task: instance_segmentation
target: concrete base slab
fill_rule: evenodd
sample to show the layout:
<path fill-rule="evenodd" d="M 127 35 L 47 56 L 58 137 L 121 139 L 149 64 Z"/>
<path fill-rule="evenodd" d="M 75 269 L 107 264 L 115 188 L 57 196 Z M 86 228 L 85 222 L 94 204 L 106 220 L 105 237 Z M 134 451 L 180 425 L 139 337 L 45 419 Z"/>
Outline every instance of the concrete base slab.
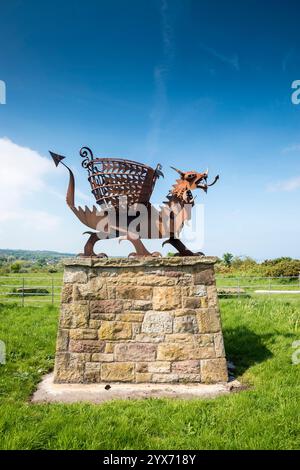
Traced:
<path fill-rule="evenodd" d="M 53 374 L 48 374 L 42 380 L 32 398 L 32 403 L 50 403 L 54 402 L 65 403 L 83 402 L 98 403 L 102 403 L 111 400 L 119 399 L 123 400 L 134 399 L 157 398 L 205 399 L 212 398 L 233 392 L 243 388 L 241 384 L 236 380 L 228 383 L 212 384 L 149 384 L 143 383 L 139 384 L 119 383 L 111 383 L 109 390 L 106 383 L 94 384 L 53 384 Z"/>

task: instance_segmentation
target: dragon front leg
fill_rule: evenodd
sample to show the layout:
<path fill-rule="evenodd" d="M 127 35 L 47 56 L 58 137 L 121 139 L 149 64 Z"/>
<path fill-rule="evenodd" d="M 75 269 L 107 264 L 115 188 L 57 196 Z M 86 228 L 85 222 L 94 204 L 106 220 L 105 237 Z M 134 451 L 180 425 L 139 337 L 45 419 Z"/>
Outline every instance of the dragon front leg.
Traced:
<path fill-rule="evenodd" d="M 84 232 L 84 234 L 89 234 L 90 236 L 87 241 L 84 247 L 84 252 L 78 255 L 78 256 L 83 257 L 92 257 L 105 258 L 109 257 L 104 253 L 95 254 L 94 250 L 95 243 L 98 242 L 100 238 L 98 233 L 92 232 Z"/>
<path fill-rule="evenodd" d="M 162 246 L 163 246 L 168 243 L 172 245 L 178 252 L 178 255 L 176 254 L 178 256 L 204 256 L 204 253 L 200 252 L 194 253 L 187 248 L 179 239 L 172 237 L 169 238 L 169 239 L 163 242 Z"/>

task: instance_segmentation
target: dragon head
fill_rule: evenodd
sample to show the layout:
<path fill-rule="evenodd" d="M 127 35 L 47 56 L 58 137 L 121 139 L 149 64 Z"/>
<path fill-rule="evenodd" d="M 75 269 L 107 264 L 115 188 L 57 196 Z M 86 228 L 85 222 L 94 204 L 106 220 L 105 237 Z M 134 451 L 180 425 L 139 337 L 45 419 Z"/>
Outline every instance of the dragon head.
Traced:
<path fill-rule="evenodd" d="M 189 171 L 185 172 L 173 167 L 170 168 L 174 169 L 180 176 L 180 179 L 177 180 L 172 190 L 172 194 L 186 203 L 192 203 L 193 205 L 194 199 L 192 192 L 193 190 L 198 189 L 202 189 L 206 193 L 209 187 L 214 185 L 219 179 L 219 174 L 214 178 L 213 182 L 209 184 L 207 183 L 208 175 L 208 170 L 202 173 L 199 173 L 195 171 Z"/>

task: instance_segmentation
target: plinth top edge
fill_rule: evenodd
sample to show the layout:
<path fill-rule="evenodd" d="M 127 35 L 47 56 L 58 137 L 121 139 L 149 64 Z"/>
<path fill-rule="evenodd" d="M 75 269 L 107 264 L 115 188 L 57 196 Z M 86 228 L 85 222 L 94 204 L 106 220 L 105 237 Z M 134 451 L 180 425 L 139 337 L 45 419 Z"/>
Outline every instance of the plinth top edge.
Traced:
<path fill-rule="evenodd" d="M 108 258 L 86 257 L 68 258 L 63 260 L 64 266 L 103 267 L 115 267 L 113 268 L 124 267 L 149 266 L 184 266 L 207 265 L 211 265 L 217 262 L 218 258 L 214 256 L 193 256 L 185 257 L 175 256 L 173 257 L 150 257 L 128 258 L 114 257 Z"/>

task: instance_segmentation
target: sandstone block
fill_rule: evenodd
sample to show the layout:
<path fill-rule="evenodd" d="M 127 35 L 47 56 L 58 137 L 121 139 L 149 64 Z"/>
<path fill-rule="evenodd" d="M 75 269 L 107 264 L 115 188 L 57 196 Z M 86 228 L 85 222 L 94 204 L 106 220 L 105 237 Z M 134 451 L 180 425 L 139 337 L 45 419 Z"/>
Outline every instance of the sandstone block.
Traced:
<path fill-rule="evenodd" d="M 225 350 L 224 346 L 223 335 L 220 333 L 216 333 L 214 336 L 214 341 L 215 347 L 216 357 L 220 358 L 225 357 Z"/>
<path fill-rule="evenodd" d="M 151 334 L 147 334 L 141 333 L 137 335 L 136 335 L 135 339 L 137 342 L 152 343 L 157 343 L 162 342 L 164 341 L 164 337 L 163 335 Z"/>
<path fill-rule="evenodd" d="M 210 308 L 206 309 L 203 309 L 197 310 L 197 316 L 199 331 L 201 333 L 212 333 L 219 332 L 221 331 L 221 327 L 220 318 L 218 314 L 215 309 L 211 309 Z"/>
<path fill-rule="evenodd" d="M 63 282 L 66 283 L 74 283 L 79 284 L 88 282 L 87 281 L 87 272 L 81 268 L 79 269 L 76 267 L 69 267 L 64 271 Z"/>
<path fill-rule="evenodd" d="M 157 360 L 178 361 L 193 360 L 209 358 L 215 358 L 215 351 L 213 345 L 205 347 L 199 347 L 193 344 L 185 343 L 178 343 L 180 344 L 172 343 L 162 343 L 158 345 Z"/>
<path fill-rule="evenodd" d="M 227 382 L 228 380 L 227 363 L 225 358 L 218 358 L 216 359 L 209 359 L 201 361 L 201 378 L 202 382 L 206 383 L 210 383 Z"/>
<path fill-rule="evenodd" d="M 105 348 L 105 344 L 103 341 L 95 340 L 71 340 L 70 342 L 69 349 L 71 352 L 80 353 L 94 353 L 103 352 Z"/>
<path fill-rule="evenodd" d="M 165 342 L 168 343 L 179 343 L 181 342 L 186 343 L 193 344 L 196 342 L 195 337 L 196 336 L 190 333 L 175 333 L 173 334 L 167 334 L 165 337 Z"/>
<path fill-rule="evenodd" d="M 106 342 L 105 351 L 105 353 L 112 353 L 114 352 L 114 348 L 115 344 L 113 343 Z"/>
<path fill-rule="evenodd" d="M 196 309 L 201 307 L 201 298 L 193 297 L 184 297 L 183 300 L 183 307 L 185 308 L 192 309 Z"/>
<path fill-rule="evenodd" d="M 57 353 L 54 372 L 54 383 L 82 383 L 84 380 L 84 363 L 75 355 L 68 353 Z"/>
<path fill-rule="evenodd" d="M 201 376 L 198 372 L 198 374 L 186 373 L 178 373 L 179 382 L 182 383 L 188 384 L 189 383 L 193 383 L 193 382 L 197 383 L 201 382 Z"/>
<path fill-rule="evenodd" d="M 209 347 L 213 348 L 214 346 L 214 334 L 196 334 L 198 335 L 194 335 L 194 341 L 197 346 L 202 347 Z"/>
<path fill-rule="evenodd" d="M 144 318 L 144 313 L 134 311 L 130 311 L 125 313 L 119 314 L 117 314 L 116 318 L 118 321 L 133 322 L 142 322 Z"/>
<path fill-rule="evenodd" d="M 125 286 L 117 287 L 116 290 L 116 294 L 117 298 L 121 299 L 138 300 L 151 300 L 152 294 L 152 288 L 150 287 L 143 287 L 135 285 L 133 286 Z"/>
<path fill-rule="evenodd" d="M 142 343 L 121 343 L 115 345 L 114 356 L 117 361 L 131 361 L 135 362 L 142 361 L 152 361 L 155 359 L 156 351 L 156 347 L 154 344 Z"/>
<path fill-rule="evenodd" d="M 89 326 L 90 329 L 96 329 L 97 331 L 100 327 L 102 322 L 100 321 L 102 320 L 96 320 L 92 318 L 91 317 L 90 315 Z"/>
<path fill-rule="evenodd" d="M 136 337 L 140 334 L 141 330 L 141 324 L 142 326 L 141 322 L 137 323 L 133 323 L 132 321 L 131 325 L 132 323 L 132 337 L 135 341 L 136 339 Z"/>
<path fill-rule="evenodd" d="M 73 299 L 74 301 L 78 301 L 83 300 L 81 294 L 79 290 L 78 284 L 75 284 L 73 287 Z M 67 285 L 69 284 L 64 284 Z M 70 285 L 72 285 L 71 283 Z"/>
<path fill-rule="evenodd" d="M 153 310 L 171 310 L 176 308 L 181 307 L 181 287 L 153 287 Z"/>
<path fill-rule="evenodd" d="M 111 321 L 103 321 L 101 325 L 98 333 L 99 335 L 99 339 L 104 340 L 111 340 L 130 339 L 132 336 L 132 327 L 131 323 L 127 322 Z"/>
<path fill-rule="evenodd" d="M 94 362 L 111 362 L 114 360 L 114 356 L 113 354 L 103 353 L 93 353 L 91 357 L 91 361 Z"/>
<path fill-rule="evenodd" d="M 94 340 L 98 338 L 98 331 L 95 329 L 71 329 L 70 332 L 70 339 L 75 340 Z"/>
<path fill-rule="evenodd" d="M 207 295 L 207 291 L 206 286 L 202 285 L 197 285 L 195 286 L 194 287 L 194 295 L 198 297 L 203 297 Z"/>
<path fill-rule="evenodd" d="M 107 298 L 108 300 L 112 299 L 116 299 L 116 287 L 112 286 L 109 286 L 108 284 L 107 289 Z"/>
<path fill-rule="evenodd" d="M 153 362 L 148 364 L 148 371 L 152 373 L 169 373 L 171 368 L 171 363 L 166 361 L 156 361 L 158 362 Z"/>
<path fill-rule="evenodd" d="M 173 319 L 171 314 L 166 312 L 161 312 L 149 311 L 145 313 L 144 319 L 142 325 L 142 332 L 149 334 L 171 333 L 173 328 Z"/>
<path fill-rule="evenodd" d="M 172 372 L 174 372 L 180 374 L 200 374 L 200 361 L 198 360 L 187 360 L 185 361 L 173 362 L 172 365 Z"/>
<path fill-rule="evenodd" d="M 174 324 L 174 333 L 198 333 L 198 327 L 197 320 L 195 315 L 183 315 L 185 316 L 175 317 Z"/>
<path fill-rule="evenodd" d="M 193 290 L 193 286 L 189 285 L 191 286 L 185 286 L 181 288 L 182 296 L 182 297 L 186 297 L 193 296 L 194 291 Z"/>
<path fill-rule="evenodd" d="M 119 314 L 107 313 L 90 313 L 90 324 L 92 320 L 95 320 L 99 322 L 99 329 L 102 323 L 101 320 L 107 321 L 111 321 L 116 320 L 116 316 Z"/>
<path fill-rule="evenodd" d="M 205 346 L 199 347 L 196 349 L 195 356 L 196 357 L 200 359 L 211 359 L 216 358 L 216 356 L 215 349 L 213 345 L 208 345 L 210 346 Z"/>
<path fill-rule="evenodd" d="M 99 300 L 104 299 L 102 300 L 108 299 L 107 287 L 106 285 L 101 278 L 99 278 L 93 279 L 93 280 L 86 284 L 79 284 L 77 287 L 77 292 L 76 296 L 78 300 L 84 299 L 85 300 Z"/>
<path fill-rule="evenodd" d="M 72 308 L 70 305 L 66 304 L 62 304 L 61 306 L 59 324 L 59 328 L 71 328 L 72 326 L 73 321 L 72 314 Z"/>
<path fill-rule="evenodd" d="M 194 354 L 194 348 L 187 344 L 164 343 L 158 345 L 157 359 L 164 361 L 177 361 L 191 359 L 195 359 Z"/>
<path fill-rule="evenodd" d="M 168 373 L 170 374 L 163 374 L 157 373 L 159 374 L 152 374 L 152 382 L 157 383 L 175 383 L 179 381 L 179 377 L 178 374 Z"/>
<path fill-rule="evenodd" d="M 97 383 L 101 381 L 101 364 L 87 362 L 85 366 L 84 381 L 84 382 L 89 383 Z"/>
<path fill-rule="evenodd" d="M 154 274 L 151 272 L 149 273 L 145 273 L 145 274 L 138 277 L 137 281 L 137 285 L 144 286 L 174 286 L 178 283 L 178 279 L 175 277 L 169 277 L 162 275 L 158 274 Z"/>
<path fill-rule="evenodd" d="M 207 266 L 197 271 L 194 275 L 194 284 L 196 285 L 201 284 L 207 286 L 211 285 L 215 283 L 215 279 L 213 266 Z"/>
<path fill-rule="evenodd" d="M 152 303 L 151 301 L 143 300 L 133 300 L 130 304 L 130 306 L 125 308 L 125 304 L 124 307 L 125 310 L 130 310 L 145 311 L 152 310 Z"/>
<path fill-rule="evenodd" d="M 148 363 L 143 363 L 139 362 L 141 363 L 136 363 L 136 372 L 139 373 L 144 373 L 148 372 Z"/>
<path fill-rule="evenodd" d="M 61 302 L 64 303 L 70 303 L 72 300 L 73 291 L 73 287 L 72 283 L 68 284 L 64 284 L 62 289 L 61 298 Z"/>
<path fill-rule="evenodd" d="M 134 366 L 132 363 L 128 363 L 124 362 L 125 363 L 116 363 L 102 364 L 101 371 L 101 378 L 103 381 L 128 382 L 132 382 L 134 379 Z"/>
<path fill-rule="evenodd" d="M 60 352 L 69 350 L 68 349 L 69 339 L 69 330 L 67 329 L 60 329 L 58 334 L 56 347 L 57 351 L 61 351 Z"/>
<path fill-rule="evenodd" d="M 62 304 L 61 308 L 60 325 L 61 328 L 81 328 L 88 327 L 89 313 L 88 305 L 81 302 L 73 302 L 69 304 Z"/>
<path fill-rule="evenodd" d="M 122 313 L 123 307 L 122 301 L 120 300 L 95 300 L 90 302 L 90 312 L 91 314 L 102 313 L 110 314 Z"/>
<path fill-rule="evenodd" d="M 152 374 L 148 373 L 140 373 L 136 372 L 135 379 L 136 377 L 136 383 L 147 383 L 152 381 Z"/>
<path fill-rule="evenodd" d="M 193 278 L 192 274 L 186 274 L 182 273 L 182 275 L 178 280 L 177 286 L 190 286 L 193 282 Z"/>
<path fill-rule="evenodd" d="M 217 291 L 216 285 L 212 285 L 207 287 L 207 293 L 208 307 L 218 309 L 218 303 L 219 305 Z"/>
<path fill-rule="evenodd" d="M 175 317 L 191 315 L 195 315 L 195 309 L 189 308 L 183 308 L 179 309 L 175 309 L 173 312 Z"/>

